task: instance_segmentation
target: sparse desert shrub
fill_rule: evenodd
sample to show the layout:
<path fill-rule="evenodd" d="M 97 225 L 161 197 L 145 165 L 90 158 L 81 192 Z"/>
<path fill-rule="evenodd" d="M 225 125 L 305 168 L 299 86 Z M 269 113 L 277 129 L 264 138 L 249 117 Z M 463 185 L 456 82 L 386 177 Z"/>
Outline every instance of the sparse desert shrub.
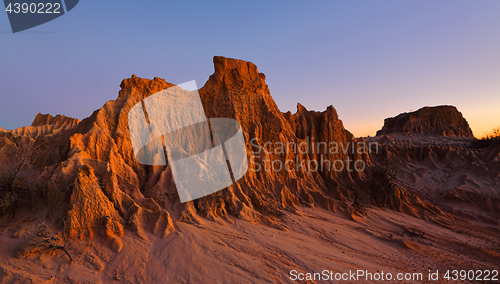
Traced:
<path fill-rule="evenodd" d="M 0 214 L 11 211 L 24 204 L 33 204 L 36 198 L 34 187 L 34 181 L 40 170 L 32 163 L 40 154 L 46 142 L 42 141 L 37 141 L 29 137 L 22 137 L 12 141 L 8 140 L 0 150 L 1 154 L 0 158 L 3 162 L 0 166 Z"/>
<path fill-rule="evenodd" d="M 492 132 L 486 134 L 483 138 L 475 140 L 474 141 L 470 143 L 470 147 L 473 148 L 485 148 L 489 147 L 500 146 L 500 126 L 498 127 L 493 129 Z"/>
<path fill-rule="evenodd" d="M 31 184 L 25 177 L 19 177 L 14 175 L 9 175 L 0 177 L 0 213 L 4 213 L 13 209 L 17 206 L 23 204 L 29 203 L 33 203 L 35 197 L 32 189 Z"/>
<path fill-rule="evenodd" d="M 13 165 L 9 169 L 5 170 L 0 173 L 0 214 L 11 210 L 15 207 L 23 203 L 32 203 L 34 199 L 34 195 L 31 184 L 32 184 L 24 174 L 24 170 L 29 162 L 28 154 L 20 153 L 15 153 L 21 156 L 17 161 L 17 163 Z"/>
<path fill-rule="evenodd" d="M 64 251 L 69 258 L 70 262 L 72 261 L 72 257 L 66 248 L 63 237 L 55 234 L 50 229 L 46 224 L 42 223 L 32 232 L 28 233 L 28 235 L 24 242 L 17 249 L 17 256 L 21 258 L 26 257 L 30 255 L 42 253 L 53 250 L 60 250 Z"/>

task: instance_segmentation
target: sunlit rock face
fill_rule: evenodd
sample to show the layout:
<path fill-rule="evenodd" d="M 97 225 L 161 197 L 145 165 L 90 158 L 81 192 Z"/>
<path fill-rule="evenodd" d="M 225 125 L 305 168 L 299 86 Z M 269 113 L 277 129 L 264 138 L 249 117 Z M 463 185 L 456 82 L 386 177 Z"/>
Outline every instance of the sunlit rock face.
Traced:
<path fill-rule="evenodd" d="M 237 181 L 219 191 L 185 203 L 181 202 L 173 173 L 176 159 L 166 155 L 161 165 L 146 165 L 137 159 L 130 133 L 130 111 L 137 107 L 141 113 L 158 93 L 175 86 L 160 78 L 144 79 L 136 76 L 123 80 L 117 99 L 108 102 L 82 121 L 67 117 L 38 114 L 31 125 L 14 130 L 0 130 L 0 283 L 55 281 L 59 283 L 109 283 L 124 279 L 136 283 L 183 283 L 191 281 L 203 283 L 242 283 L 254 278 L 286 283 L 289 270 L 309 271 L 312 262 L 343 272 L 358 266 L 372 271 L 387 271 L 396 268 L 402 271 L 426 271 L 431 267 L 452 267 L 493 269 L 498 260 L 498 222 L 500 215 L 500 148 L 474 149 L 469 147 L 472 135 L 468 124 L 456 108 L 450 106 L 432 107 L 386 119 L 384 127 L 376 137 L 356 138 L 344 127 L 333 105 L 322 112 L 310 111 L 298 103 L 296 112 L 281 112 L 271 96 L 263 75 L 252 62 L 215 56 L 214 61 L 215 72 L 198 92 L 197 108 L 210 123 L 210 129 L 203 128 L 204 140 L 199 134 L 182 136 L 180 140 L 189 142 L 178 155 L 192 157 L 191 150 L 209 141 L 216 145 L 214 133 L 220 133 L 216 121 L 237 121 L 248 166 L 240 176 L 232 169 Z M 59 250 L 45 253 L 21 239 L 38 241 L 36 230 L 43 235 L 52 235 Z M 172 114 L 176 108 L 162 101 L 148 108 L 155 111 L 160 104 Z M 172 145 L 176 138 L 167 136 L 162 143 Z M 177 119 L 171 119 L 170 125 L 185 125 Z M 159 119 L 152 114 L 147 124 Z M 196 177 L 201 173 L 193 170 L 191 175 Z"/>
<path fill-rule="evenodd" d="M 419 199 L 409 199 L 406 188 L 398 188 L 387 193 L 375 182 L 371 149 L 367 149 L 364 138 L 355 138 L 344 126 L 333 106 L 328 106 L 324 112 L 309 111 L 299 103 L 295 113 L 280 111 L 272 98 L 263 73 L 251 62 L 214 56 L 214 72 L 199 92 L 205 115 L 209 118 L 230 118 L 239 122 L 244 137 L 249 170 L 235 183 L 213 194 L 181 204 L 167 157 L 167 165 L 150 166 L 139 163 L 135 157 L 129 131 L 129 111 L 146 98 L 174 85 L 156 77 L 151 80 L 133 76 L 121 82 L 118 98 L 107 102 L 86 119 L 80 121 L 62 116 L 37 115 L 30 129 L 44 129 L 40 130 L 1 132 L 5 161 L 12 161 L 8 151 L 22 152 L 26 149 L 37 149 L 29 152 L 29 177 L 47 206 L 70 218 L 64 230 L 74 236 L 77 227 L 86 228 L 87 233 L 79 236 L 91 238 L 98 233 L 113 239 L 121 238 L 122 226 L 142 236 L 152 232 L 165 236 L 174 231 L 173 220 L 199 223 L 206 219 L 221 223 L 230 222 L 227 215 L 283 229 L 287 226 L 280 219 L 285 211 L 299 214 L 303 207 L 318 207 L 352 214 L 359 209 L 356 205 L 364 195 L 363 202 L 407 212 L 410 208 L 423 206 Z M 447 135 L 471 135 L 467 123 L 454 107 L 439 107 L 430 111 L 426 109 L 407 115 L 411 118 L 388 120 L 392 129 L 443 132 Z M 79 204 L 106 213 L 79 220 L 86 208 L 78 208 Z M 85 197 L 109 200 L 92 206 L 85 202 Z M 106 233 L 93 228 L 107 224 L 115 229 Z M 452 122 L 446 120 L 450 114 Z M 22 167 L 23 171 L 28 171 L 28 167 Z"/>

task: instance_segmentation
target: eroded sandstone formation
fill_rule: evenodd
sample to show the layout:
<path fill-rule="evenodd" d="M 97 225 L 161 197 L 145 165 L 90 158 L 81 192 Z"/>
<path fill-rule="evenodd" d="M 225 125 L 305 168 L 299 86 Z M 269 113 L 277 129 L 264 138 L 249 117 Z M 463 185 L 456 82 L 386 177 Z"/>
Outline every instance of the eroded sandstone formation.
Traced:
<path fill-rule="evenodd" d="M 38 115 L 31 126 L 23 130 L 0 132 L 0 140 L 2 168 L 12 178 L 12 167 L 20 169 L 13 178 L 25 176 L 31 192 L 42 198 L 52 217 L 65 221 L 64 231 L 69 237 L 90 238 L 101 236 L 117 251 L 121 250 L 120 238 L 125 230 L 131 230 L 144 239 L 149 234 L 165 237 L 175 230 L 173 220 L 198 224 L 207 219 L 221 223 L 232 222 L 228 215 L 282 229 L 287 228 L 280 220 L 284 210 L 298 214 L 303 206 L 313 207 L 317 206 L 350 216 L 362 214 L 362 204 L 374 204 L 416 214 L 413 206 L 427 210 L 433 206 L 423 204 L 419 198 L 409 198 L 406 189 L 393 184 L 386 174 L 373 165 L 368 149 L 363 149 L 364 140 L 355 137 L 345 129 L 334 108 L 330 106 L 323 112 L 308 111 L 298 103 L 296 113 L 281 113 L 271 96 L 263 74 L 251 62 L 221 57 L 214 57 L 215 72 L 199 91 L 207 117 L 221 117 L 237 119 L 241 125 L 245 136 L 249 166 L 247 174 L 236 183 L 214 194 L 182 204 L 179 200 L 170 166 L 149 166 L 138 163 L 134 157 L 128 127 L 128 113 L 132 106 L 149 96 L 173 85 L 162 79 L 143 79 L 134 75 L 122 81 L 118 99 L 106 103 L 89 117 L 80 122 L 62 116 Z M 292 149 L 279 149 L 281 144 Z M 278 170 L 273 163 L 282 165 Z M 13 159 L 11 153 L 16 153 L 17 158 Z"/>

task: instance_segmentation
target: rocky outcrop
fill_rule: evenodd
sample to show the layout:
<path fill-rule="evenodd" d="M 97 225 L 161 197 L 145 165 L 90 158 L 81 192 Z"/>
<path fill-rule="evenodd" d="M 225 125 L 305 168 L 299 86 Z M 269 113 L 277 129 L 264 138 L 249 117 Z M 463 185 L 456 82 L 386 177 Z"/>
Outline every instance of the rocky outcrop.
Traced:
<path fill-rule="evenodd" d="M 44 114 L 38 113 L 35 118 L 31 125 L 12 130 L 4 130 L 0 128 L 0 132 L 7 132 L 12 133 L 16 135 L 27 135 L 33 137 L 40 135 L 52 135 L 60 132 L 65 130 L 69 130 L 75 128 L 79 124 L 80 120 L 62 115 L 56 115 L 55 117 L 49 114 Z"/>
<path fill-rule="evenodd" d="M 377 132 L 377 135 L 383 135 L 393 133 L 416 134 L 438 135 L 443 136 L 474 137 L 467 121 L 457 109 L 453 106 L 449 106 L 443 105 L 444 106 L 424 107 L 416 111 L 408 113 L 402 113 L 395 117 L 385 119 L 383 128 Z"/>
<path fill-rule="evenodd" d="M 346 160 L 354 161 L 359 160 L 369 164 L 369 157 L 359 153 L 351 148 L 344 152 L 330 149 L 332 143 L 346 147 L 361 142 L 355 139 L 351 133 L 344 128 L 334 108 L 330 105 L 325 112 L 310 112 L 299 104 L 295 114 L 281 112 L 270 95 L 268 87 L 265 82 L 265 75 L 258 72 L 257 67 L 249 62 L 221 57 L 214 57 L 215 71 L 203 88 L 199 91 L 208 117 L 224 117 L 235 118 L 241 123 L 247 144 L 247 151 L 250 163 L 249 170 L 243 179 L 219 193 L 194 201 L 199 214 L 212 220 L 229 213 L 245 219 L 260 219 L 273 224 L 282 209 L 294 211 L 301 205 L 320 206 L 332 209 L 348 207 L 346 201 L 333 198 L 334 191 L 355 186 L 354 180 L 359 179 L 359 172 L 347 168 L 337 171 L 332 169 L 331 163 L 341 160 L 344 165 Z M 320 141 L 328 145 L 318 150 L 317 145 Z M 282 168 L 286 163 L 291 170 Z M 316 161 L 319 165 L 319 169 L 315 169 Z M 288 145 L 284 151 L 281 145 Z M 292 149 L 299 144 L 301 148 Z"/>
<path fill-rule="evenodd" d="M 0 222 L 2 257 L 0 263 L 0 283 L 38 283 L 54 281 L 58 283 L 109 283 L 122 280 L 135 283 L 244 282 L 253 279 L 280 283 L 287 280 L 289 270 L 307 271 L 309 264 L 298 260 L 313 257 L 312 262 L 319 263 L 334 259 L 338 272 L 363 265 L 382 270 L 393 270 L 396 262 L 400 270 L 445 266 L 458 259 L 468 261 L 452 263 L 456 267 L 492 269 L 497 261 L 500 174 L 499 149 L 470 150 L 468 138 L 459 139 L 442 135 L 467 135 L 466 122 L 460 127 L 461 116 L 453 107 L 402 115 L 385 122 L 391 134 L 357 139 L 344 127 L 333 105 L 322 112 L 310 111 L 298 103 L 296 113 L 280 111 L 271 96 L 263 74 L 251 62 L 221 57 L 214 57 L 215 72 L 199 91 L 206 117 L 234 118 L 240 122 L 244 135 L 249 168 L 244 177 L 234 184 L 220 191 L 186 203 L 180 203 L 170 165 L 150 166 L 139 163 L 134 156 L 129 132 L 128 115 L 131 108 L 149 96 L 173 85 L 160 78 L 144 79 L 136 76 L 123 80 L 117 99 L 109 101 L 81 122 L 62 116 L 38 115 L 31 126 L 12 131 L 0 131 Z M 488 225 L 481 227 L 454 216 L 462 216 Z M 19 260 L 10 259 L 16 245 Z M 487 243 L 479 250 L 477 243 Z M 220 271 L 212 278 L 210 271 Z M 412 259 L 420 260 L 418 268 Z M 22 278 L 26 271 L 30 278 Z"/>
<path fill-rule="evenodd" d="M 249 167 L 245 176 L 236 183 L 214 194 L 186 203 L 180 203 L 170 166 L 148 166 L 136 162 L 132 148 L 128 125 L 128 113 L 133 106 L 147 97 L 173 85 L 158 77 L 151 80 L 133 76 L 122 81 L 118 99 L 106 103 L 89 117 L 80 122 L 61 116 L 37 115 L 31 127 L 37 129 L 53 125 L 52 130 L 47 128 L 33 136 L 33 131 L 16 131 L 4 137 L 12 149 L 21 148 L 18 137 L 28 137 L 26 143 L 38 151 L 30 153 L 30 164 L 38 171 L 33 171 L 37 192 L 45 199 L 47 206 L 60 216 L 67 216 L 65 231 L 68 235 L 90 238 L 101 235 L 110 242 L 115 251 L 121 250 L 119 238 L 127 228 L 146 240 L 150 234 L 164 237 L 174 231 L 174 220 L 200 224 L 206 219 L 221 223 L 232 222 L 228 215 L 282 229 L 287 228 L 280 218 L 287 211 L 299 214 L 303 206 L 313 207 L 317 206 L 334 211 L 342 211 L 349 215 L 360 210 L 358 205 L 362 195 L 372 198 L 364 201 L 383 206 L 388 205 L 395 209 L 411 207 L 403 189 L 390 191 L 394 198 L 378 198 L 380 189 L 370 179 L 371 159 L 363 139 L 357 139 L 345 128 L 332 105 L 322 112 L 309 111 L 298 103 L 296 113 L 281 113 L 270 94 L 264 76 L 254 64 L 242 60 L 214 57 L 215 72 L 199 92 L 207 117 L 233 118 L 240 122 L 245 137 Z"/>
<path fill-rule="evenodd" d="M 67 234 L 70 238 L 79 237 L 86 237 L 93 239 L 97 233 L 105 236 L 107 240 L 111 242 L 111 245 L 116 252 L 120 252 L 122 245 L 118 238 L 123 237 L 123 221 L 114 207 L 102 190 L 92 168 L 88 165 L 84 165 L 79 168 L 70 201 L 71 205 L 66 225 Z"/>
<path fill-rule="evenodd" d="M 33 127 L 41 126 L 46 125 L 54 125 L 61 126 L 65 125 L 73 127 L 77 125 L 80 121 L 80 120 L 62 115 L 56 115 L 55 117 L 49 114 L 44 114 L 38 113 L 35 118 L 31 125 Z"/>
<path fill-rule="evenodd" d="M 371 156 L 374 163 L 388 166 L 393 170 L 396 177 L 414 194 L 420 198 L 438 206 L 443 211 L 459 216 L 474 220 L 480 220 L 487 223 L 497 225 L 500 214 L 500 154 L 500 148 L 476 149 L 470 149 L 470 139 L 456 139 L 456 137 L 434 136 L 411 136 L 392 134 L 387 136 L 381 136 L 366 138 L 370 141 L 378 141 L 380 146 L 379 153 Z"/>

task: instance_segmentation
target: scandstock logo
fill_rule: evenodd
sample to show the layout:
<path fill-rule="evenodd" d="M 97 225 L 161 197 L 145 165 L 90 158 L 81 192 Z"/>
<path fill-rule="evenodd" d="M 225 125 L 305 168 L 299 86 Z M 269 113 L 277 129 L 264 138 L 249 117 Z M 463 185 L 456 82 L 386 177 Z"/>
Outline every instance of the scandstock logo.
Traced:
<path fill-rule="evenodd" d="M 180 85 L 171 87 L 150 96 L 133 106 L 128 113 L 129 130 L 135 159 L 140 163 L 148 165 L 170 165 L 181 203 L 196 199 L 216 192 L 236 182 L 244 176 L 248 169 L 248 163 L 244 137 L 239 122 L 233 119 L 225 118 L 207 118 L 204 111 L 195 81 L 191 81 Z"/>
<path fill-rule="evenodd" d="M 79 0 L 47 0 L 43 1 L 39 0 L 4 0 L 6 10 L 13 33 L 14 33 L 29 29 L 48 22 L 61 16 L 73 9 L 78 4 Z"/>

